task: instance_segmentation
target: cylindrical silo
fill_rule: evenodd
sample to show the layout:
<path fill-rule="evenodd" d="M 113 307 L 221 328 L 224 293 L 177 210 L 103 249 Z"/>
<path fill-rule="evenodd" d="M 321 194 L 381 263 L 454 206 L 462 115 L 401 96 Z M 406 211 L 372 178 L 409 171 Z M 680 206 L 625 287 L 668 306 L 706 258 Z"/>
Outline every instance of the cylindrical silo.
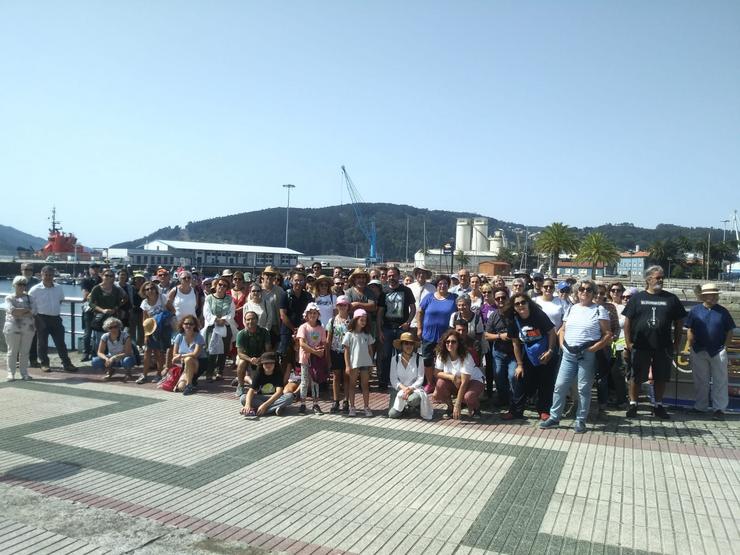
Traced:
<path fill-rule="evenodd" d="M 493 237 L 490 238 L 490 251 L 496 255 L 498 255 L 501 249 L 505 246 L 504 242 L 504 238 L 503 234 L 501 230 L 495 230 Z"/>
<path fill-rule="evenodd" d="M 456 233 L 455 250 L 471 251 L 471 241 L 472 223 L 469 218 L 457 218 Z"/>
<path fill-rule="evenodd" d="M 475 218 L 473 221 L 472 237 L 471 250 L 477 252 L 488 251 L 489 247 L 488 236 L 488 218 Z"/>

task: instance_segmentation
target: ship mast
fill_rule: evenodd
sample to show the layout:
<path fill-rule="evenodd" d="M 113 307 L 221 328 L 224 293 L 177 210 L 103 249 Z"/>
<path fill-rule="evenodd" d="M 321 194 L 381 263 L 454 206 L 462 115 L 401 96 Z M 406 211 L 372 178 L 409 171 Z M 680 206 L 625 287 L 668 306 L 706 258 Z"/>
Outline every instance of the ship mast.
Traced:
<path fill-rule="evenodd" d="M 61 231 L 62 229 L 61 227 L 57 227 L 57 225 L 61 223 L 60 221 L 56 220 L 56 209 L 54 205 L 52 209 L 52 214 L 50 219 L 51 221 L 51 227 L 49 230 L 49 234 L 54 234 Z"/>

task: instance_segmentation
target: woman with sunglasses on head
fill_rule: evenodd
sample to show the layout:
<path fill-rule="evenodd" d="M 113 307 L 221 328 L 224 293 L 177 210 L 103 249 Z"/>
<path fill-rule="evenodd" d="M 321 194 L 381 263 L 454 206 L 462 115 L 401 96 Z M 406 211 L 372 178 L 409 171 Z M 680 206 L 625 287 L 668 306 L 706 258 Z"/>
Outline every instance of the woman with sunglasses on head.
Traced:
<path fill-rule="evenodd" d="M 574 429 L 576 433 L 585 433 L 587 419 L 591 398 L 591 392 L 596 370 L 596 352 L 610 344 L 612 337 L 609 325 L 609 315 L 605 308 L 593 302 L 597 292 L 596 283 L 589 279 L 583 279 L 577 287 L 579 302 L 572 306 L 564 318 L 564 323 L 560 333 L 560 340 L 563 353 L 557 378 L 550 417 L 540 424 L 540 428 L 547 429 L 557 427 L 562 416 L 567 394 L 572 382 L 577 380 L 579 400 Z"/>
<path fill-rule="evenodd" d="M 434 375 L 436 382 L 434 397 L 436 401 L 447 405 L 446 418 L 460 419 L 463 402 L 467 406 L 469 415 L 474 418 L 480 418 L 480 396 L 484 389 L 484 377 L 482 372 L 474 363 L 459 333 L 453 329 L 445 332 L 440 338 L 435 351 L 435 371 Z M 457 396 L 453 407 L 452 395 Z"/>
<path fill-rule="evenodd" d="M 205 338 L 208 355 L 208 367 L 206 371 L 206 381 L 211 382 L 222 379 L 225 367 L 226 356 L 230 349 L 232 338 L 236 335 L 233 331 L 235 310 L 233 299 L 227 294 L 230 288 L 230 284 L 228 280 L 222 277 L 214 281 L 214 291 L 206 297 L 204 304 Z"/>
<path fill-rule="evenodd" d="M 487 302 L 493 303 L 487 313 L 484 337 L 489 343 L 489 350 L 490 368 L 486 366 L 486 385 L 489 398 L 492 398 L 492 387 L 495 382 L 497 395 L 496 405 L 500 407 L 509 405 L 511 394 L 511 389 L 508 375 L 513 374 L 515 367 L 515 361 L 512 342 L 508 335 L 508 323 L 503 315 L 503 309 L 509 297 L 508 288 L 496 286 L 486 296 Z M 485 303 L 481 311 L 485 311 Z"/>
<path fill-rule="evenodd" d="M 268 314 L 262 294 L 262 288 L 259 282 L 255 281 L 251 285 L 249 289 L 249 294 L 243 309 L 243 322 L 247 312 L 254 312 L 257 316 L 257 326 L 268 329 Z"/>
<path fill-rule="evenodd" d="M 555 328 L 555 332 L 558 332 L 562 324 L 562 320 L 565 310 L 565 306 L 559 297 L 555 295 L 555 290 L 556 286 L 554 280 L 548 277 L 543 280 L 542 285 L 542 293 L 534 298 L 535 302 L 545 313 L 549 317 Z"/>
<path fill-rule="evenodd" d="M 131 377 L 131 370 L 135 363 L 132 344 L 129 335 L 123 328 L 122 320 L 114 317 L 108 317 L 103 325 L 103 334 L 100 340 L 96 355 L 92 358 L 92 368 L 99 370 L 105 369 L 106 373 L 103 379 L 110 380 L 116 368 L 121 368 L 125 371 L 124 382 L 128 382 Z"/>
<path fill-rule="evenodd" d="M 549 419 L 557 359 L 556 355 L 557 335 L 553 324 L 549 318 L 527 293 L 513 293 L 503 310 L 503 315 L 507 323 L 507 336 L 512 339 L 515 363 L 513 372 L 509 373 L 511 392 L 510 410 L 501 417 L 505 420 L 523 419 L 526 399 L 537 391 L 537 402 L 536 409 L 542 421 Z"/>

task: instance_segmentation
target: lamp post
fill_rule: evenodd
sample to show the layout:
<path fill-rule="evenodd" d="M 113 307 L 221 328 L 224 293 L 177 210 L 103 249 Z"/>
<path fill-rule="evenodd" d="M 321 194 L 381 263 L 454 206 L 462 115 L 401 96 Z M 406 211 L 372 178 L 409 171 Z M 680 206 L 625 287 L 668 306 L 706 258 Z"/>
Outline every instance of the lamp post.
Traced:
<path fill-rule="evenodd" d="M 288 249 L 288 241 L 289 219 L 290 195 L 290 190 L 296 187 L 292 184 L 285 184 L 281 186 L 287 189 L 287 198 L 286 217 L 285 240 L 285 248 Z"/>

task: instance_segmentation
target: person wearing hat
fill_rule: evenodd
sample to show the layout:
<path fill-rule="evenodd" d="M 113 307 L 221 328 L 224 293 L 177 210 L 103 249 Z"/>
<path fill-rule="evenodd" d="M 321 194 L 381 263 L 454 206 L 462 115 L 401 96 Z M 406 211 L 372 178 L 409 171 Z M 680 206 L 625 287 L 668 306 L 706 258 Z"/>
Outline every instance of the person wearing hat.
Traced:
<path fill-rule="evenodd" d="M 336 302 L 337 296 L 331 290 L 333 282 L 332 278 L 321 274 L 314 283 L 314 293 L 315 303 L 318 305 L 320 313 L 320 321 L 322 325 L 326 325 L 336 312 Z"/>
<path fill-rule="evenodd" d="M 652 412 L 655 417 L 664 420 L 671 418 L 662 403 L 666 385 L 670 380 L 675 355 L 678 351 L 682 330 L 683 321 L 687 313 L 677 296 L 663 289 L 664 271 L 661 266 L 652 266 L 645 270 L 646 289 L 633 296 L 623 310 L 625 343 L 624 356 L 631 357 L 631 373 L 628 377 L 630 405 L 626 413 L 627 418 L 637 417 L 639 391 L 641 384 L 648 380 L 648 376 L 651 369 L 654 382 L 655 402 Z"/>
<path fill-rule="evenodd" d="M 283 377 L 277 366 L 277 355 L 273 352 L 267 352 L 260 355 L 258 368 L 246 394 L 241 395 L 240 402 L 243 406 L 240 413 L 248 418 L 256 418 L 260 416 L 271 414 L 282 416 L 286 407 L 293 402 L 293 393 L 283 393 Z"/>
<path fill-rule="evenodd" d="M 366 269 L 362 268 L 356 268 L 348 278 L 347 281 L 348 288 L 345 293 L 350 302 L 350 318 L 356 309 L 362 309 L 366 311 L 370 320 L 371 335 L 376 338 L 376 328 L 374 319 L 377 309 L 377 298 L 368 286 L 370 275 Z"/>
<path fill-rule="evenodd" d="M 344 399 L 342 412 L 346 414 L 349 410 L 348 384 L 349 378 L 345 375 L 346 365 L 344 357 L 344 350 L 343 339 L 348 329 L 349 319 L 349 299 L 344 295 L 340 295 L 336 301 L 337 314 L 327 321 L 326 325 L 327 337 L 327 347 L 333 379 L 332 384 L 333 402 L 330 413 L 339 413 L 340 396 L 342 387 L 344 384 Z"/>
<path fill-rule="evenodd" d="M 538 272 L 534 272 L 531 277 L 533 287 L 528 292 L 531 298 L 535 298 L 542 295 L 542 286 L 544 281 L 544 277 L 542 273 Z"/>
<path fill-rule="evenodd" d="M 423 266 L 418 266 L 413 269 L 414 282 L 408 286 L 414 296 L 416 307 L 420 306 L 422 299 L 430 294 L 434 294 L 435 290 L 434 284 L 428 283 L 432 276 L 432 271 L 428 270 Z M 414 319 L 410 326 L 414 333 L 416 333 L 417 327 L 416 319 Z"/>
<path fill-rule="evenodd" d="M 278 349 L 283 365 L 283 371 L 291 369 L 296 360 L 296 332 L 304 321 L 304 313 L 309 303 L 313 302 L 313 298 L 305 289 L 305 274 L 296 270 L 291 274 L 291 287 L 282 299 L 280 310 L 281 325 L 280 330 L 280 340 Z"/>
<path fill-rule="evenodd" d="M 80 284 L 81 288 L 83 304 L 82 305 L 82 319 L 84 332 L 83 335 L 83 353 L 82 362 L 86 362 L 91 361 L 93 356 L 92 323 L 95 313 L 88 303 L 88 298 L 94 287 L 103 281 L 100 275 L 100 264 L 96 262 L 92 262 L 88 269 L 88 276 L 82 279 Z"/>
<path fill-rule="evenodd" d="M 390 370 L 393 342 L 400 337 L 402 333 L 409 331 L 411 322 L 415 319 L 416 307 L 414 295 L 409 288 L 400 283 L 400 269 L 395 266 L 389 266 L 386 270 L 388 284 L 385 292 L 381 291 L 378 303 L 378 314 L 377 319 L 381 332 L 378 336 L 380 345 L 378 375 L 379 387 L 381 391 L 387 390 L 390 380 Z"/>
<path fill-rule="evenodd" d="M 276 346 L 279 342 L 281 318 L 280 317 L 280 307 L 286 294 L 284 289 L 277 285 L 278 270 L 274 267 L 270 265 L 265 268 L 261 276 L 261 294 L 266 313 L 264 326 L 271 334 L 271 343 Z"/>
<path fill-rule="evenodd" d="M 728 363 L 727 348 L 732 340 L 735 323 L 728 310 L 718 303 L 720 291 L 715 283 L 706 283 L 701 286 L 702 303 L 691 308 L 685 322 L 687 333 L 687 346 L 689 353 L 695 396 L 695 410 L 705 412 L 709 409 L 708 403 L 710 396 L 710 376 L 711 378 L 711 402 L 714 420 L 723 420 L 728 404 Z"/>
<path fill-rule="evenodd" d="M 396 353 L 390 360 L 390 395 L 388 417 L 393 419 L 402 417 L 406 408 L 417 409 L 421 408 L 422 403 L 426 404 L 425 409 L 431 409 L 431 402 L 423 389 L 424 373 L 424 365 L 422 357 L 418 352 L 420 342 L 412 333 L 405 331 L 393 343 Z M 425 410 L 422 415 L 427 420 L 431 419 L 431 410 Z"/>

